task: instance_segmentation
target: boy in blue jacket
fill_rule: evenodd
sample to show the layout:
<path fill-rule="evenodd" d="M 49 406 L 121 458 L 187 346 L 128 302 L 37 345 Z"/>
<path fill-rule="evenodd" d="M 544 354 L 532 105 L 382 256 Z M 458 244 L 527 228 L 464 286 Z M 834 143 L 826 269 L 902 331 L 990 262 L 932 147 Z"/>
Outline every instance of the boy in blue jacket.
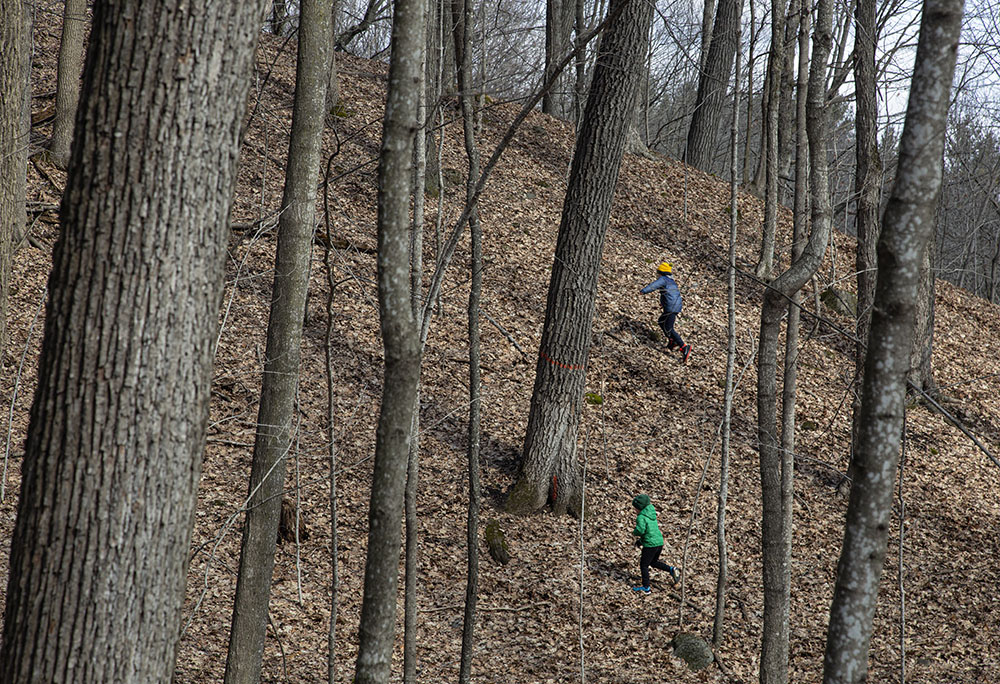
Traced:
<path fill-rule="evenodd" d="M 633 534 L 637 537 L 635 546 L 641 546 L 640 566 L 642 585 L 632 587 L 633 591 L 646 594 L 650 593 L 650 583 L 649 570 L 650 566 L 669 572 L 673 582 L 677 583 L 677 573 L 675 568 L 658 560 L 663 546 L 663 537 L 658 527 L 656 512 L 649 496 L 641 493 L 632 500 L 633 507 L 639 510 Z"/>
<path fill-rule="evenodd" d="M 672 267 L 669 262 L 662 262 L 657 266 L 658 278 L 640 290 L 643 295 L 656 291 L 660 291 L 660 303 L 663 311 L 658 320 L 659 325 L 668 341 L 667 350 L 679 348 L 682 357 L 682 361 L 686 363 L 691 353 L 691 344 L 686 344 L 674 328 L 676 317 L 683 309 L 683 301 L 676 283 L 671 277 Z"/>

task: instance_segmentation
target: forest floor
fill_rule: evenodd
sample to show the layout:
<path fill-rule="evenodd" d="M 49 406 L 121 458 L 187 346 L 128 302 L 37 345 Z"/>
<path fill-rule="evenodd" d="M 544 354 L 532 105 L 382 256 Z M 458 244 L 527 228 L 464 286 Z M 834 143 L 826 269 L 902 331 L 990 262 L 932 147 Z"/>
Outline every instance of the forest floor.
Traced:
<path fill-rule="evenodd" d="M 716 513 L 726 353 L 726 259 L 729 227 L 728 184 L 668 159 L 625 156 L 604 252 L 587 384 L 604 402 L 584 407 L 578 451 L 586 472 L 586 519 L 548 513 L 514 518 L 501 510 L 522 446 L 552 259 L 573 143 L 571 124 L 533 112 L 487 183 L 480 208 L 484 232 L 482 457 L 483 521 L 499 521 L 513 556 L 504 567 L 490 560 L 482 544 L 474 681 L 519 683 L 580 681 L 618 683 L 757 680 L 762 616 L 759 467 L 756 448 L 755 359 L 761 285 L 743 273 L 737 279 L 737 376 L 726 531 L 729 569 L 724 632 L 718 654 L 726 672 L 690 673 L 667 645 L 679 629 L 711 638 L 717 568 Z M 207 444 L 194 531 L 176 682 L 186 684 L 222 681 L 259 392 L 279 207 L 294 87 L 294 46 L 265 38 L 258 54 L 233 220 Z M 908 682 L 992 682 L 1000 680 L 1000 595 L 1000 469 L 939 414 L 916 402 L 907 413 L 905 451 L 871 650 L 871 682 L 899 681 L 902 665 Z M 326 133 L 324 164 L 330 176 L 323 229 L 334 237 L 332 341 L 339 570 L 336 636 L 338 682 L 352 680 L 365 558 L 368 501 L 382 369 L 376 287 L 375 179 L 387 69 L 383 64 L 339 55 L 342 109 Z M 467 343 L 468 249 L 464 236 L 447 276 L 424 354 L 420 421 L 418 666 L 421 682 L 457 680 L 466 571 L 468 347 Z M 823 309 L 824 323 L 805 316 L 799 372 L 790 644 L 791 682 L 820 682 L 827 620 L 847 500 L 839 486 L 848 461 L 853 365 L 852 321 Z M 288 497 L 299 502 L 307 536 L 278 548 L 263 672 L 265 682 L 325 682 L 331 598 L 330 459 L 325 369 L 327 278 L 317 243 L 305 337 L 294 456 L 288 467 Z M 11 457 L 5 460 L 0 535 L 11 538 L 42 325 L 41 312 L 65 174 L 37 155 L 28 166 L 33 241 L 15 255 L 9 317 L 11 341 L 3 360 L 0 404 L 10 417 Z M 994 453 L 1000 452 L 1000 371 L 996 353 L 1000 322 L 996 308 L 938 280 L 934 369 L 948 408 Z M 630 501 L 640 491 L 653 497 L 665 539 L 664 561 L 683 566 L 683 583 L 675 587 L 655 570 L 652 595 L 638 597 L 629 589 L 639 568 L 630 535 L 635 516 Z M 658 300 L 637 294 L 662 259 L 671 261 L 686 304 L 677 329 L 695 349 L 687 365 L 667 351 L 656 327 Z M 59 26 L 43 20 L 36 28 L 33 106 L 36 142 L 45 141 L 54 92 Z M 450 232 L 464 196 L 464 154 L 456 109 L 448 109 L 444 128 L 442 234 Z M 815 312 L 812 287 L 853 288 L 854 241 L 838 232 L 806 297 L 806 310 Z M 738 259 L 742 271 L 752 271 L 763 210 L 757 198 L 740 197 Z M 488 156 L 519 108 L 518 103 L 490 103 L 482 112 L 481 151 Z M 789 218 L 783 214 L 779 248 L 787 260 Z M 401 669 L 402 595 L 393 681 Z M 428 237 L 423 263 L 435 264 L 435 238 Z M 428 221 L 437 219 L 437 200 L 428 197 Z M 7 574 L 7 544 L 0 550 L 0 573 Z"/>

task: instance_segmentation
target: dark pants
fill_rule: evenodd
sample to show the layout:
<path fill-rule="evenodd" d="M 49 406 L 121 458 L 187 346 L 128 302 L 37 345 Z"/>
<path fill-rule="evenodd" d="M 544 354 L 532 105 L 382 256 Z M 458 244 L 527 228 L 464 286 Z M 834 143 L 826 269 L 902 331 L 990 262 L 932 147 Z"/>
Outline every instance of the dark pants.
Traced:
<path fill-rule="evenodd" d="M 643 547 L 641 551 L 640 560 L 640 566 L 642 582 L 642 586 L 649 587 L 650 583 L 649 570 L 650 566 L 669 572 L 671 566 L 658 560 L 663 547 L 661 546 L 652 547 Z"/>
<path fill-rule="evenodd" d="M 684 343 L 680 335 L 674 330 L 674 324 L 678 313 L 663 312 L 659 318 L 658 323 L 661 329 L 668 340 L 673 342 L 678 347 L 683 347 Z"/>

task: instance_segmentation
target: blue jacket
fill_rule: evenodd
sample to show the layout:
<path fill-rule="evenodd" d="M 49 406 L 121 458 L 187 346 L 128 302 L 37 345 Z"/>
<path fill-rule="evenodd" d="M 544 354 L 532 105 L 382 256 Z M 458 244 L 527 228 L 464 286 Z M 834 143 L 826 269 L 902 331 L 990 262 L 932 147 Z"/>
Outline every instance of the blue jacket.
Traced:
<path fill-rule="evenodd" d="M 680 313 L 683 306 L 683 302 L 678 288 L 674 280 L 669 275 L 663 274 L 654 281 L 643 288 L 640 293 L 645 294 L 658 290 L 660 291 L 660 303 L 665 313 Z"/>

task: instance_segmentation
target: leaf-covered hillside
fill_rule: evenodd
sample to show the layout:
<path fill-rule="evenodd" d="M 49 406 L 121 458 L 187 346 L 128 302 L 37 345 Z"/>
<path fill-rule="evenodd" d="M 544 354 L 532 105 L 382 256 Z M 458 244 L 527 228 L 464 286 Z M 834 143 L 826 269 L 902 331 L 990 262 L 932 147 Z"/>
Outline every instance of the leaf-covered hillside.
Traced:
<path fill-rule="evenodd" d="M 501 567 L 483 555 L 474 679 L 483 682 L 577 682 L 583 662 L 589 682 L 705 681 L 672 656 L 667 644 L 679 628 L 711 637 L 717 562 L 715 495 L 718 485 L 726 341 L 726 259 L 729 219 L 728 184 L 665 159 L 626 156 L 604 253 L 587 388 L 603 399 L 584 408 L 579 455 L 586 468 L 587 517 L 582 521 L 546 513 L 515 519 L 500 508 L 518 464 L 573 136 L 572 125 L 533 113 L 487 183 L 481 206 L 485 258 L 483 304 L 483 520 L 497 520 L 508 538 L 513 560 Z M 332 332 L 339 568 L 337 665 L 341 681 L 351 681 L 364 567 L 369 485 L 381 383 L 381 351 L 375 281 L 375 177 L 386 69 L 382 64 L 341 56 L 341 107 L 326 133 L 322 235 L 331 236 L 332 296 L 317 239 L 305 340 L 294 458 L 288 468 L 288 494 L 299 501 L 308 538 L 279 546 L 264 667 L 265 682 L 324 682 L 331 596 L 330 459 L 324 354 L 328 321 Z M 259 52 L 234 214 L 213 395 L 176 680 L 188 684 L 222 681 L 242 519 L 254 435 L 275 240 L 294 84 L 294 48 L 265 37 Z M 907 679 L 921 682 L 987 682 L 999 679 L 1000 582 L 1000 471 L 964 434 L 921 404 L 908 411 L 906 451 L 871 656 L 871 681 L 897 680 L 904 645 Z M 463 239 L 448 272 L 425 354 L 420 421 L 418 656 L 422 682 L 457 679 L 465 580 L 468 253 Z M 820 681 L 827 618 L 846 502 L 838 487 L 847 464 L 853 367 L 852 322 L 823 309 L 824 322 L 806 317 L 800 370 L 791 638 L 791 681 Z M 755 448 L 755 343 L 761 284 L 741 273 L 737 280 L 737 379 L 727 536 L 730 554 L 726 628 L 719 656 L 732 682 L 757 680 L 761 616 L 759 471 Z M 13 418 L 0 523 L 7 539 L 12 528 L 41 327 L 38 314 L 58 225 L 55 210 L 66 176 L 38 156 L 28 169 L 34 241 L 15 256 L 8 346 L 0 390 Z M 994 454 L 1000 450 L 1000 371 L 994 350 L 1000 330 L 997 309 L 939 281 L 934 364 L 948 407 Z M 665 539 L 664 560 L 684 567 L 684 583 L 676 587 L 656 572 L 651 596 L 637 596 L 628 588 L 639 567 L 630 534 L 635 517 L 630 498 L 641 491 L 654 498 Z M 637 294 L 662 259 L 671 261 L 686 302 L 677 327 L 695 349 L 688 365 L 668 353 L 656 327 L 657 300 Z M 446 109 L 440 240 L 452 230 L 464 193 L 464 157 L 456 109 Z M 42 113 L 51 105 L 59 26 L 37 26 L 33 86 L 38 140 L 48 134 Z M 853 240 L 838 233 L 805 304 L 815 314 L 813 287 L 853 287 Z M 738 256 L 743 271 L 752 271 L 762 211 L 756 198 L 740 198 Z M 482 113 L 481 150 L 489 155 L 518 110 L 518 103 L 491 103 Z M 430 197 L 424 264 L 435 264 L 437 200 Z M 707 680 L 727 681 L 715 667 Z M 787 259 L 787 230 L 779 246 Z"/>

